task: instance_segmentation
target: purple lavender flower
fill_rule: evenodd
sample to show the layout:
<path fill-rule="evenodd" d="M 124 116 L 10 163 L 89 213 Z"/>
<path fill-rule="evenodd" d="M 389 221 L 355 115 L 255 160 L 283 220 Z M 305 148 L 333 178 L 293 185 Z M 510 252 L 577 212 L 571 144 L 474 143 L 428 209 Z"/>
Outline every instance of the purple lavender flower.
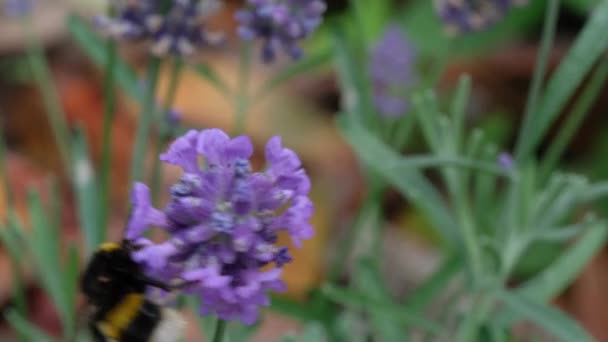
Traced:
<path fill-rule="evenodd" d="M 406 96 L 409 89 L 416 81 L 415 68 L 415 52 L 412 45 L 407 39 L 402 30 L 398 25 L 394 24 L 387 27 L 382 37 L 371 51 L 369 68 L 370 78 L 373 84 L 374 103 L 379 114 L 388 118 L 394 118 L 405 114 L 409 107 Z"/>
<path fill-rule="evenodd" d="M 326 3 L 322 0 L 247 0 L 247 7 L 237 12 L 236 17 L 240 25 L 238 31 L 241 38 L 245 40 L 251 40 L 258 38 L 263 39 L 262 58 L 265 62 L 271 62 L 275 60 L 278 49 L 282 49 L 294 59 L 298 59 L 303 54 L 297 43 L 311 34 L 322 21 L 322 16 L 326 9 Z"/>
<path fill-rule="evenodd" d="M 126 40 L 149 41 L 151 53 L 158 56 L 173 55 L 189 55 L 193 53 L 199 48 L 207 44 L 217 43 L 219 35 L 208 32 L 201 23 L 206 17 L 217 10 L 220 3 L 216 0 L 174 0 L 170 1 L 158 0 L 112 0 L 116 15 L 112 17 L 97 17 L 97 23 L 103 32 L 112 37 Z"/>
<path fill-rule="evenodd" d="M 309 198 L 310 182 L 297 155 L 291 150 L 283 147 L 279 137 L 271 138 L 266 146 L 265 154 L 268 164 L 264 171 L 252 172 L 249 160 L 253 153 L 253 145 L 247 136 L 232 138 L 219 129 L 193 130 L 176 139 L 161 157 L 161 161 L 182 167 L 184 173 L 179 182 L 171 186 L 169 202 L 162 211 L 151 207 L 148 188 L 139 182 L 135 184 L 132 195 L 133 209 L 125 237 L 142 243 L 142 248 L 133 253 L 133 258 L 143 265 L 149 276 L 168 282 L 186 281 L 190 284 L 183 291 L 201 298 L 201 315 L 214 314 L 225 320 L 240 320 L 248 325 L 256 321 L 260 306 L 269 305 L 268 290 L 281 291 L 286 288 L 280 277 L 282 267 L 292 260 L 286 246 L 276 246 L 278 234 L 290 236 L 294 245 L 301 247 L 301 240 L 312 237 L 313 229 L 309 222 L 314 210 Z M 159 227 L 170 233 L 170 239 L 155 245 L 141 236 L 149 226 Z"/>
<path fill-rule="evenodd" d="M 12 17 L 20 17 L 28 15 L 31 11 L 34 5 L 33 0 L 4 0 L 4 7 L 3 9 L 5 14 Z"/>
<path fill-rule="evenodd" d="M 501 152 L 497 158 L 497 161 L 500 166 L 501 167 L 505 170 L 509 171 L 513 169 L 515 164 L 515 163 L 511 154 L 506 152 Z"/>
<path fill-rule="evenodd" d="M 166 119 L 169 126 L 173 127 L 178 126 L 180 122 L 182 117 L 182 113 L 179 111 L 174 109 L 170 109 L 166 114 Z"/>
<path fill-rule="evenodd" d="M 527 0 L 434 0 L 436 10 L 441 19 L 444 23 L 448 32 L 455 34 L 460 33 L 464 33 L 486 29 L 502 19 L 513 6 L 523 5 L 527 3 Z"/>

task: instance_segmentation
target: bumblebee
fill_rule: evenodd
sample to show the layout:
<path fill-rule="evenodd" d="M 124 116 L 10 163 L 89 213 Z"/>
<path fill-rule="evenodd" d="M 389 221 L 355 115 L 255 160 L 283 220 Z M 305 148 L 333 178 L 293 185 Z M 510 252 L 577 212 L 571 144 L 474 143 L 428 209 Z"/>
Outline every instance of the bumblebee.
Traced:
<path fill-rule="evenodd" d="M 132 258 L 130 253 L 137 248 L 128 240 L 124 240 L 120 243 L 107 242 L 101 245 L 93 255 L 81 279 L 81 289 L 94 309 L 88 325 L 93 337 L 96 342 L 107 342 L 111 341 L 122 342 L 163 342 L 176 341 L 181 337 L 184 323 L 176 311 L 163 307 L 145 297 L 145 292 L 148 285 L 168 291 L 172 290 L 170 286 L 146 276 L 140 266 Z"/>

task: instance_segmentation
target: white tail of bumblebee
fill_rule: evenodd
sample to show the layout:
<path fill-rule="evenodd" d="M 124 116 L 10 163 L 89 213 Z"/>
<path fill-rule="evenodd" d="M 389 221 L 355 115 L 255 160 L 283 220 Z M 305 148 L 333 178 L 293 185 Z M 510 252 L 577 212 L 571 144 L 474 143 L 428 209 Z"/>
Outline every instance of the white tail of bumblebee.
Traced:
<path fill-rule="evenodd" d="M 183 318 L 181 314 L 174 310 L 165 308 L 162 312 L 163 318 L 159 323 L 151 337 L 150 342 L 175 342 L 183 340 L 185 333 L 185 328 L 186 322 Z"/>

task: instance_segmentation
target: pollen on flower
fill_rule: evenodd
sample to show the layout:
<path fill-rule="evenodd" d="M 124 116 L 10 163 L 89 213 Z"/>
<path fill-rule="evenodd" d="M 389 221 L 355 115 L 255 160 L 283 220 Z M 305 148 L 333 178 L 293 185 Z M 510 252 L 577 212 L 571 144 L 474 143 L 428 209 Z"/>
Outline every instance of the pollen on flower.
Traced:
<path fill-rule="evenodd" d="M 170 188 L 170 200 L 163 210 L 154 209 L 150 203 L 148 187 L 140 183 L 135 184 L 132 197 L 134 206 L 127 230 L 127 238 L 143 241 L 145 245 L 133 254 L 134 259 L 141 263 L 150 276 L 170 283 L 186 279 L 190 284 L 184 291 L 201 299 L 200 314 L 214 314 L 225 320 L 240 320 L 248 325 L 256 321 L 259 307 L 269 304 L 267 291 L 282 291 L 286 287 L 280 279 L 282 267 L 292 260 L 286 246 L 276 246 L 278 233 L 282 231 L 289 235 L 296 246 L 301 246 L 301 240 L 311 238 L 313 231 L 309 221 L 313 213 L 312 203 L 308 197 L 311 183 L 296 154 L 282 145 L 279 137 L 272 138 L 267 144 L 265 153 L 268 165 L 264 171 L 253 172 L 249 160 L 254 150 L 249 138 L 243 136 L 232 139 L 221 130 L 210 129 L 201 131 L 191 131 L 175 140 L 160 160 L 179 166 L 185 171 L 182 178 Z M 158 245 L 146 240 L 142 235 L 151 225 L 165 229 L 171 237 Z M 198 163 L 199 158 L 204 160 L 204 167 Z"/>

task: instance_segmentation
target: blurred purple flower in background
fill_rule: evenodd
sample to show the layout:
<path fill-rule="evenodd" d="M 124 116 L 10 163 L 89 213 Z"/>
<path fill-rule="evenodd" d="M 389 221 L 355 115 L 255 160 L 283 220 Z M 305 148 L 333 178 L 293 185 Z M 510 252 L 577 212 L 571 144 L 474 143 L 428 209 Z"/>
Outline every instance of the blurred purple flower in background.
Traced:
<path fill-rule="evenodd" d="M 501 152 L 497 158 L 498 163 L 504 170 L 509 171 L 513 169 L 515 165 L 515 163 L 511 154 L 506 152 Z"/>
<path fill-rule="evenodd" d="M 444 23 L 449 33 L 455 34 L 483 30 L 493 25 L 502 19 L 512 7 L 526 4 L 528 0 L 434 0 L 436 10 L 441 19 Z"/>
<path fill-rule="evenodd" d="M 14 17 L 20 17 L 28 15 L 32 9 L 34 4 L 34 0 L 3 0 L 4 4 L 2 9 L 6 15 Z"/>
<path fill-rule="evenodd" d="M 151 44 L 150 52 L 156 56 L 173 55 L 188 55 L 193 53 L 199 48 L 208 44 L 213 44 L 218 42 L 220 38 L 218 34 L 208 32 L 204 27 L 202 21 L 217 10 L 220 4 L 219 0 L 175 0 L 171 1 L 157 0 L 111 0 L 115 15 L 111 17 L 97 17 L 96 23 L 105 34 L 115 38 L 129 40 L 148 40 Z"/>
<path fill-rule="evenodd" d="M 163 162 L 180 166 L 184 171 L 181 180 L 170 188 L 171 199 L 162 211 L 152 207 L 148 187 L 140 183 L 135 184 L 132 194 L 133 210 L 128 224 L 126 238 L 142 242 L 144 247 L 133 254 L 133 258 L 142 264 L 149 275 L 167 282 L 185 280 L 191 283 L 183 291 L 201 298 L 200 314 L 215 314 L 223 320 L 240 320 L 249 325 L 257 319 L 259 307 L 269 305 L 268 290 L 280 291 L 286 288 L 280 278 L 282 266 L 291 260 L 286 247 L 276 246 L 277 234 L 284 231 L 299 248 L 303 240 L 312 237 L 313 229 L 309 222 L 314 209 L 309 197 L 310 181 L 298 157 L 292 150 L 282 147 L 280 137 L 271 138 L 266 145 L 265 155 L 268 165 L 264 171 L 253 173 L 249 160 L 253 152 L 253 145 L 247 136 L 240 136 L 232 139 L 218 128 L 201 131 L 192 130 L 175 140 L 166 152 L 159 157 Z M 155 245 L 141 236 L 149 226 L 161 227 L 170 234 L 170 239 Z"/>
<path fill-rule="evenodd" d="M 311 34 L 322 21 L 322 16 L 326 9 L 326 3 L 322 0 L 247 0 L 246 8 L 237 12 L 236 17 L 240 25 L 238 31 L 241 38 L 245 40 L 253 40 L 257 38 L 263 39 L 262 58 L 265 62 L 271 62 L 275 60 L 277 54 L 277 50 L 281 49 L 294 59 L 298 59 L 303 54 L 297 43 Z"/>
<path fill-rule="evenodd" d="M 383 35 L 373 48 L 370 54 L 369 69 L 370 76 L 373 86 L 374 103 L 378 112 L 383 116 L 389 118 L 394 118 L 405 114 L 408 109 L 407 93 L 410 87 L 416 83 L 417 78 L 415 72 L 415 52 L 413 47 L 406 37 L 401 28 L 397 24 L 393 24 L 387 27 Z"/>

